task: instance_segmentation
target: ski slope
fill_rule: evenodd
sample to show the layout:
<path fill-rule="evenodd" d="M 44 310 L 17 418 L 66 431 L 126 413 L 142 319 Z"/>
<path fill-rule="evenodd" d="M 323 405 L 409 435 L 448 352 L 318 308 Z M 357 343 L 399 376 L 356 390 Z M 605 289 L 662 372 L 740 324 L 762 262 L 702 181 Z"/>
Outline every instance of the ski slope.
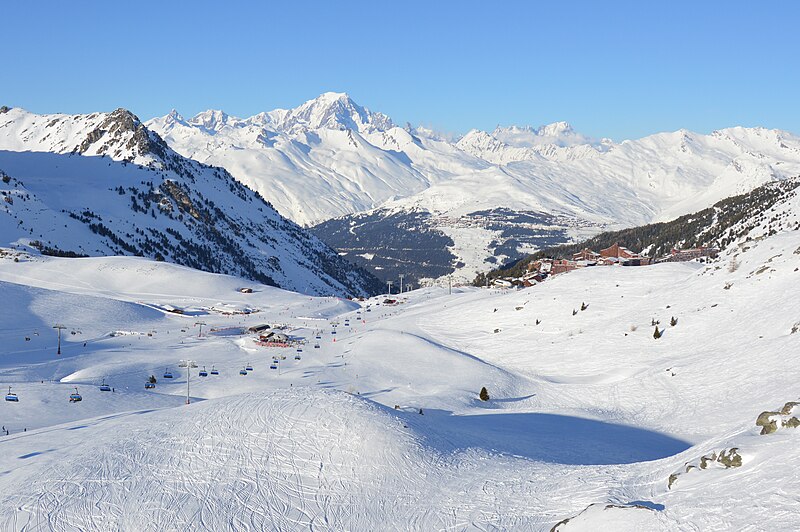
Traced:
<path fill-rule="evenodd" d="M 426 288 L 405 294 L 398 305 L 311 297 L 173 265 L 128 257 L 61 259 L 8 253 L 0 261 L 0 340 L 0 383 L 19 393 L 20 403 L 0 403 L 0 418 L 11 434 L 0 437 L 0 523 L 7 529 L 48 530 L 452 529 L 575 530 L 792 530 L 800 513 L 799 430 L 786 426 L 763 436 L 754 422 L 759 414 L 798 400 L 799 367 L 794 363 L 800 308 L 794 296 L 800 265 L 800 233 L 795 229 L 733 245 L 716 261 L 635 268 L 599 267 L 575 271 L 522 291 Z M 278 325 L 300 344 L 287 348 L 266 348 L 230 329 L 262 323 Z M 192 405 L 185 405 L 186 369 L 176 366 L 181 358 L 197 361 L 189 380 Z M 732 467 L 704 458 L 733 450 L 741 463 Z M 54 354 L 56 321 L 66 324 L 61 357 Z M 85 397 L 80 404 L 66 402 L 75 385 Z M 213 365 L 221 375 L 200 378 L 197 371 Z M 654 340 L 651 320 L 658 320 L 664 336 Z M 159 379 L 155 390 L 143 389 L 150 374 Z M 488 403 L 477 399 L 482 385 L 490 392 Z M 167 366 L 175 373 L 172 380 L 161 377 Z M 105 379 L 116 391 L 98 391 Z M 238 375 L 250 363 L 254 371 Z"/>

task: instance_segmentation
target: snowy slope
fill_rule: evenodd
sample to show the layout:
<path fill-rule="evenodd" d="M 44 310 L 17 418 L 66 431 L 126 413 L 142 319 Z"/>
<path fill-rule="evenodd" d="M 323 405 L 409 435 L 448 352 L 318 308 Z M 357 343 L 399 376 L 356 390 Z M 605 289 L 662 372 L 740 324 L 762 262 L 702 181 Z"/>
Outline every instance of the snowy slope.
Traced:
<path fill-rule="evenodd" d="M 800 427 L 778 426 L 774 433 L 761 435 L 755 419 L 799 399 L 800 368 L 793 361 L 800 325 L 800 306 L 795 297 L 800 265 L 800 199 L 795 195 L 740 223 L 750 228 L 711 263 L 671 263 L 639 268 L 597 267 L 571 272 L 526 290 L 504 291 L 469 288 L 415 290 L 388 307 L 377 297 L 360 305 L 331 298 L 313 298 L 257 284 L 252 295 L 237 292 L 243 280 L 130 257 L 63 259 L 5 252 L 0 260 L 0 287 L 5 305 L 0 314 L 0 385 L 12 385 L 21 402 L 0 404 L 0 418 L 12 433 L 0 439 L 0 520 L 6 529 L 140 529 L 142 522 L 169 529 L 466 529 L 559 530 L 791 530 L 798 520 Z M 252 336 L 212 330 L 259 323 L 284 324 L 303 350 L 257 347 Z M 220 376 L 202 378 L 191 372 L 191 406 L 176 406 L 186 392 L 186 370 L 175 367 L 185 357 L 220 370 Z M 68 326 L 62 357 L 54 355 L 56 319 Z M 788 414 L 769 414 L 782 423 L 800 415 L 800 406 L 788 406 Z M 65 399 L 74 385 L 86 396 L 81 404 L 68 404 Z M 145 393 L 142 382 L 151 373 L 158 377 L 157 389 Z M 116 387 L 113 395 L 96 389 L 105 377 Z M 287 355 L 276 370 L 267 369 L 274 355 Z M 658 320 L 663 336 L 654 340 L 651 320 Z M 172 381 L 160 377 L 166 365 L 176 373 Z M 488 387 L 489 402 L 477 399 L 481 386 Z M 252 313 L 230 315 L 222 312 L 246 307 Z M 167 305 L 184 309 L 182 316 L 165 311 Z M 248 363 L 255 369 L 245 376 L 237 374 Z"/>
<path fill-rule="evenodd" d="M 375 280 L 340 258 L 334 251 L 295 224 L 281 217 L 264 198 L 240 184 L 223 169 L 207 166 L 176 154 L 156 135 L 125 110 L 87 115 L 34 115 L 18 108 L 0 114 L 0 187 L 4 201 L 0 206 L 0 233 L 3 245 L 34 246 L 47 253 L 89 255 L 124 254 L 150 256 L 216 272 L 231 273 L 264 282 L 311 293 L 360 294 L 375 291 Z"/>

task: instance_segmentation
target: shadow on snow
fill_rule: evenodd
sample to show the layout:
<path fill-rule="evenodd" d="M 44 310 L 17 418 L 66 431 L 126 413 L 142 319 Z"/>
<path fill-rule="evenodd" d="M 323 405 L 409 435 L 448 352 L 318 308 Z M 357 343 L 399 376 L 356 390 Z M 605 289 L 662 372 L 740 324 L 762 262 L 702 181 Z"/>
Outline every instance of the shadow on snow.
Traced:
<path fill-rule="evenodd" d="M 677 454 L 689 448 L 692 444 L 661 433 L 641 428 L 569 416 L 540 413 L 521 413 L 470 415 L 453 415 L 449 412 L 438 410 L 425 410 L 425 415 L 412 418 L 427 444 L 441 451 L 449 452 L 469 448 L 478 448 L 493 452 L 516 455 L 543 462 L 573 465 L 600 465 L 623 464 L 660 459 Z"/>

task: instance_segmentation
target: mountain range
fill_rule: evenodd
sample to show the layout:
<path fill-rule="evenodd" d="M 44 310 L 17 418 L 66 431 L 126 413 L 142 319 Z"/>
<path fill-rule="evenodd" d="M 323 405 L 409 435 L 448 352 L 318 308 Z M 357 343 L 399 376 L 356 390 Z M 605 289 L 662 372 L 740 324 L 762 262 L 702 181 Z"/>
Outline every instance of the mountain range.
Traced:
<path fill-rule="evenodd" d="M 285 216 L 306 227 L 353 262 L 365 267 L 386 281 L 403 272 L 419 280 L 449 274 L 466 279 L 546 246 L 568 243 L 607 230 L 663 221 L 703 209 L 724 198 L 743 193 L 767 182 L 800 174 L 800 137 L 781 130 L 737 127 L 718 130 L 707 135 L 681 130 L 619 142 L 585 136 L 563 121 L 539 127 L 498 127 L 491 132 L 472 130 L 458 139 L 420 127 L 398 126 L 389 117 L 360 106 L 344 93 L 326 93 L 294 109 L 265 112 L 243 119 L 210 109 L 187 120 L 175 112 L 146 122 L 147 127 L 161 136 L 171 148 L 189 158 L 226 168 L 233 176 L 268 199 Z"/>

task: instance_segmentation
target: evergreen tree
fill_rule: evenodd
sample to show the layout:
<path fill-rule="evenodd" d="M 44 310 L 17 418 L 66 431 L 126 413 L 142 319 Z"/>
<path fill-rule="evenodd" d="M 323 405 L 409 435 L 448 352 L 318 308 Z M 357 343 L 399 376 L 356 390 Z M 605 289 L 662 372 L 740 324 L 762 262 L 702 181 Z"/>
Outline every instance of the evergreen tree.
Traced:
<path fill-rule="evenodd" d="M 482 401 L 488 401 L 490 397 L 486 388 L 487 387 L 482 387 L 480 391 L 479 396 Z"/>

